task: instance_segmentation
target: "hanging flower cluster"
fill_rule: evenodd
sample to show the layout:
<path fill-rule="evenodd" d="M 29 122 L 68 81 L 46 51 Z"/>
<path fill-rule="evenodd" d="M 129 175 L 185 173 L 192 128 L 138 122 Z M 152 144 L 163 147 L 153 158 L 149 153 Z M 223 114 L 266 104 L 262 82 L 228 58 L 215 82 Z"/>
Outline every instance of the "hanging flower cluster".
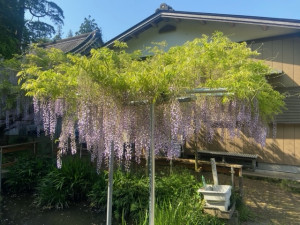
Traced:
<path fill-rule="evenodd" d="M 249 49 L 245 43 L 234 43 L 220 33 L 216 33 L 210 38 L 206 36 L 173 48 L 166 52 L 156 46 L 149 51 L 155 54 L 141 61 L 141 50 L 130 54 L 121 48 L 124 44 L 118 43 L 115 50 L 104 48 L 97 50 L 92 50 L 90 57 L 71 55 L 64 55 L 61 51 L 54 49 L 47 50 L 35 49 L 36 55 L 27 57 L 29 62 L 19 74 L 23 89 L 34 98 L 35 121 L 37 125 L 43 123 L 45 133 L 53 137 L 58 123 L 62 126 L 59 141 L 58 166 L 61 166 L 60 157 L 70 149 L 72 154 L 76 154 L 76 143 L 86 143 L 87 149 L 91 152 L 92 160 L 97 162 L 98 169 L 110 156 L 112 142 L 114 142 L 114 152 L 119 161 L 125 161 L 127 166 L 134 158 L 138 163 L 142 155 L 147 156 L 150 145 L 150 103 L 155 103 L 155 153 L 166 156 L 170 159 L 180 156 L 182 142 L 199 133 L 204 133 L 206 142 L 212 142 L 216 137 L 216 132 L 220 130 L 223 138 L 226 130 L 231 138 L 238 137 L 242 133 L 264 146 L 267 133 L 266 123 L 279 113 L 283 105 L 283 97 L 270 86 L 264 76 L 271 70 L 261 62 L 252 60 L 251 57 L 257 54 Z M 231 95 L 226 97 L 212 94 L 192 94 L 188 91 L 197 87 L 216 88 L 226 88 Z M 184 101 L 181 96 L 190 97 L 194 101 Z"/>
<path fill-rule="evenodd" d="M 111 146 L 114 141 L 114 152 L 119 161 L 125 161 L 127 169 L 132 159 L 139 163 L 140 159 L 143 154 L 147 157 L 150 144 L 149 138 L 150 134 L 150 112 L 148 104 L 137 104 L 133 105 L 121 103 L 111 96 L 102 93 L 101 98 L 96 101 L 92 101 L 86 98 L 80 98 L 78 104 L 76 113 L 69 114 L 67 105 L 63 99 L 50 100 L 39 102 L 34 98 L 34 106 L 35 118 L 38 123 L 42 122 L 44 131 L 53 138 L 58 119 L 62 118 L 62 128 L 59 140 L 59 148 L 57 166 L 61 167 L 61 155 L 66 154 L 69 148 L 72 154 L 76 154 L 76 142 L 81 143 L 86 143 L 88 149 L 91 153 L 91 161 L 96 160 L 99 169 L 102 163 L 103 159 L 109 159 Z M 222 97 L 208 96 L 202 95 L 196 101 L 186 102 L 181 102 L 176 99 L 168 102 L 157 105 L 155 109 L 155 151 L 156 155 L 166 156 L 169 160 L 180 156 L 182 143 L 201 131 L 205 133 L 207 142 L 213 142 L 218 129 L 222 128 L 222 135 L 227 129 L 231 138 L 238 137 L 241 132 L 252 138 L 258 143 L 264 146 L 267 133 L 267 127 L 263 124 L 256 104 L 253 106 L 244 101 L 234 99 L 222 104 Z"/>

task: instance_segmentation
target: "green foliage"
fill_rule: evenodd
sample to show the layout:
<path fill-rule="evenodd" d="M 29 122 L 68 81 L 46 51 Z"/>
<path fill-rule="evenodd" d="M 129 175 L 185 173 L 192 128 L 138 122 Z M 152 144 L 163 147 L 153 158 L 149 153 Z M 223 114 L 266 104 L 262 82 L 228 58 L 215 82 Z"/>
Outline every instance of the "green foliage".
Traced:
<path fill-rule="evenodd" d="M 300 193 L 300 183 L 296 181 L 284 179 L 280 181 L 280 187 L 286 190 L 291 191 L 295 193 Z"/>
<path fill-rule="evenodd" d="M 120 219 L 121 215 L 125 216 L 125 218 L 135 218 L 138 212 L 143 211 L 148 206 L 149 192 L 148 178 L 144 177 L 139 177 L 135 175 L 128 173 L 123 173 L 119 171 L 114 174 L 114 185 L 113 200 L 114 214 L 116 218 Z"/>
<path fill-rule="evenodd" d="M 70 67 L 68 67 L 69 62 L 68 58 L 61 50 L 53 48 L 49 50 L 42 49 L 35 46 L 32 51 L 32 54 L 27 55 L 27 63 L 23 65 L 23 71 L 19 72 L 18 76 L 20 77 L 19 81 L 22 85 L 22 89 L 26 90 L 28 96 L 35 96 L 39 98 L 45 98 L 50 97 L 54 99 L 63 96 L 66 98 L 69 96 L 71 100 L 76 94 L 77 81 L 76 78 L 76 68 L 70 64 Z M 26 77 L 26 82 L 22 82 Z"/>
<path fill-rule="evenodd" d="M 158 44 L 146 50 L 152 55 L 141 61 L 141 51 L 126 53 L 126 43 L 116 43 L 114 50 L 103 48 L 91 51 L 91 57 L 73 55 L 63 56 L 63 53 L 56 50 L 42 50 L 35 47 L 33 51 L 36 55 L 30 54 L 26 56 L 26 60 L 19 75 L 23 82 L 22 88 L 27 91 L 28 95 L 35 96 L 39 98 L 64 98 L 72 102 L 71 105 L 75 105 L 76 99 L 92 99 L 99 100 L 98 96 L 109 93 L 115 100 L 123 102 L 146 100 L 150 102 L 162 102 L 183 95 L 188 95 L 187 90 L 201 87 L 220 88 L 227 88 L 233 95 L 223 97 L 223 101 L 227 101 L 231 98 L 237 98 L 245 101 L 250 105 L 254 105 L 258 101 L 260 115 L 266 122 L 272 120 L 273 116 L 279 113 L 284 105 L 283 96 L 273 89 L 266 79 L 266 75 L 270 73 L 270 68 L 261 61 L 253 60 L 253 56 L 259 54 L 247 47 L 246 43 L 234 43 L 221 33 L 217 32 L 210 37 L 204 35 L 202 38 L 186 43 L 182 46 L 175 46 L 164 52 L 164 44 Z"/>
<path fill-rule="evenodd" d="M 166 176 L 162 176 L 157 178 L 156 187 L 156 193 L 157 201 L 160 202 L 171 201 L 180 199 L 183 195 L 192 196 L 195 194 L 195 190 L 197 190 L 202 185 L 195 179 L 196 178 L 187 171 L 185 169 L 184 171 L 180 171 L 170 174 L 172 175 Z"/>
<path fill-rule="evenodd" d="M 202 209 L 203 205 L 199 195 L 196 191 L 198 189 L 199 185 L 195 179 L 187 170 L 183 172 L 176 172 L 169 176 L 162 175 L 156 178 L 156 194 L 155 217 L 155 224 L 179 224 L 177 225 L 186 224 L 224 224 L 223 222 L 214 217 L 203 214 Z M 143 177 L 135 177 L 135 182 L 131 182 L 133 175 L 119 173 L 115 179 L 115 182 L 120 183 L 125 186 L 121 190 L 117 190 L 123 194 L 117 196 L 122 198 L 115 201 L 122 202 L 123 207 L 114 213 L 119 216 L 121 212 L 122 224 L 148 224 L 148 200 L 149 194 L 148 179 L 144 179 Z M 129 211 L 133 208 L 130 202 L 134 204 L 136 211 Z M 130 195 L 130 198 L 123 199 L 125 195 Z M 132 196 L 138 199 L 131 199 Z M 113 189 L 117 189 L 116 184 Z M 114 201 L 112 206 L 116 206 Z M 136 184 L 140 182 L 144 184 Z"/>
<path fill-rule="evenodd" d="M 107 199 L 107 185 L 108 173 L 105 171 L 104 171 L 97 175 L 97 178 L 95 182 L 92 187 L 91 191 L 86 195 L 88 195 L 88 199 L 91 207 L 100 208 L 105 208 L 106 203 Z"/>
<path fill-rule="evenodd" d="M 138 213 L 148 207 L 149 190 L 148 183 L 148 179 L 142 176 L 138 176 L 130 173 L 124 173 L 118 170 L 114 173 L 113 196 L 113 205 L 114 215 L 117 219 L 121 219 L 122 214 L 125 219 L 136 217 Z M 91 191 L 88 195 L 91 203 L 90 204 L 92 207 L 105 208 L 107 199 L 107 175 L 100 174 L 98 179 L 94 185 Z M 106 180 L 103 179 L 105 175 Z"/>
<path fill-rule="evenodd" d="M 24 95 L 24 91 L 22 91 L 20 86 L 17 85 L 17 78 L 16 76 L 17 72 L 20 68 L 20 63 L 21 65 L 18 55 L 13 58 L 1 61 L 0 62 L 0 94 L 5 101 L 6 102 L 2 101 L 0 104 L 0 108 L 7 110 L 14 108 L 15 108 L 16 104 L 16 99 L 18 96 L 22 96 Z"/>
<path fill-rule="evenodd" d="M 7 59 L 13 57 L 13 54 L 20 53 L 20 49 L 19 48 L 20 44 L 20 40 L 18 40 L 18 36 L 16 35 L 16 31 L 18 28 L 19 23 L 20 23 L 18 15 L 16 12 L 17 0 L 9 0 L 11 1 L 4 0 L 0 0 L 0 31 L 1 29 L 0 36 L 0 59 L 2 56 Z"/>
<path fill-rule="evenodd" d="M 48 23 L 42 22 L 40 18 L 47 18 L 56 25 L 63 25 L 63 20 L 64 18 L 63 11 L 57 4 L 52 1 L 42 0 L 25 0 L 21 2 L 19 8 L 22 13 L 26 12 L 30 13 L 33 19 L 28 21 L 24 24 L 23 37 L 27 43 L 32 43 L 37 42 L 42 39 L 49 38 L 55 33 L 55 29 L 52 25 Z"/>
<path fill-rule="evenodd" d="M 8 173 L 7 178 L 4 184 L 6 190 L 10 193 L 31 192 L 35 189 L 40 180 L 46 175 L 53 166 L 51 160 L 44 158 L 38 158 L 29 156 L 18 157 L 17 162 L 10 168 Z"/>
<path fill-rule="evenodd" d="M 95 19 L 91 19 L 93 18 L 89 15 L 87 19 L 85 16 L 84 21 L 80 26 L 79 31 L 78 31 L 74 34 L 78 35 L 87 33 L 91 32 L 95 30 L 97 30 L 101 31 L 101 30 L 98 25 L 95 21 Z"/>
<path fill-rule="evenodd" d="M 37 188 L 37 195 L 35 201 L 36 205 L 41 207 L 48 208 L 63 208 L 68 206 L 70 202 L 79 201 L 87 198 L 87 193 L 91 188 L 96 177 L 96 173 L 90 162 L 82 160 L 77 157 L 70 156 L 63 159 L 63 165 L 61 169 L 55 168 L 42 179 Z"/>
<path fill-rule="evenodd" d="M 253 212 L 251 212 L 249 208 L 245 205 L 245 203 L 242 198 L 238 193 L 232 192 L 231 198 L 230 201 L 236 203 L 236 210 L 238 211 L 239 219 L 242 223 L 243 222 L 250 220 L 254 220 L 254 216 Z"/>
<path fill-rule="evenodd" d="M 118 219 L 122 219 L 124 223 L 129 220 L 138 223 L 146 220 L 145 215 L 147 215 L 149 195 L 149 179 L 143 176 L 134 175 L 130 173 L 124 173 L 120 171 L 116 171 L 114 174 L 113 199 L 113 204 L 114 216 Z M 189 211 L 188 215 L 185 215 L 185 219 L 191 215 L 193 207 L 197 207 L 197 215 L 202 215 L 199 196 L 196 191 L 199 187 L 199 183 L 195 179 L 189 172 L 184 171 L 182 172 L 176 172 L 169 176 L 164 176 L 164 175 L 156 177 L 156 202 L 158 211 L 164 210 L 169 212 L 171 218 L 171 214 L 174 213 L 175 208 L 169 208 L 169 205 L 178 205 L 178 207 L 185 207 L 189 204 L 189 208 L 184 209 Z M 106 203 L 107 185 L 107 181 L 104 183 L 104 175 L 100 175 L 99 180 L 94 185 L 89 195 L 89 199 L 92 207 L 104 208 Z M 173 221 L 176 217 L 168 220 Z M 181 201 L 187 201 L 183 204 Z M 173 223 L 164 223 L 168 225 Z M 194 216 L 192 216 L 194 221 L 195 220 Z"/>
<path fill-rule="evenodd" d="M 49 38 L 55 33 L 54 27 L 50 24 L 41 21 L 41 18 L 47 18 L 56 25 L 62 25 L 64 16 L 61 8 L 55 3 L 51 1 L 43 0 L 0 0 L 0 54 L 6 58 L 11 58 L 14 54 L 18 54 L 27 47 L 28 44 Z M 25 19 L 25 16 L 30 17 L 29 21 Z"/>
<path fill-rule="evenodd" d="M 215 217 L 205 214 L 203 214 L 201 204 L 193 199 L 194 196 L 190 197 L 182 196 L 179 201 L 170 201 L 161 203 L 156 205 L 155 212 L 155 224 L 160 225 L 170 224 L 179 225 L 185 224 L 188 225 L 220 225 L 225 223 Z"/>

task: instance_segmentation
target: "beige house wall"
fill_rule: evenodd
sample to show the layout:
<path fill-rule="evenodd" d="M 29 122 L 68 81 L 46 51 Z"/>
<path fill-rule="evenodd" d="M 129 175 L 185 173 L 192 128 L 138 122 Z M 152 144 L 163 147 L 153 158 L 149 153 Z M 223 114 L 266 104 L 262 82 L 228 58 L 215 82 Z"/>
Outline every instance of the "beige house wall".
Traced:
<path fill-rule="evenodd" d="M 252 49 L 257 49 L 261 53 L 260 58 L 266 60 L 267 64 L 276 70 L 283 71 L 283 75 L 276 76 L 269 81 L 276 87 L 295 87 L 300 86 L 300 37 L 295 37 L 293 38 L 286 38 L 255 43 L 252 47 Z M 277 132 L 276 139 L 270 138 L 267 140 L 267 144 L 265 148 L 263 148 L 261 153 L 258 153 L 262 161 L 279 164 L 300 165 L 300 124 L 277 124 Z"/>
<path fill-rule="evenodd" d="M 242 139 L 226 140 L 226 150 L 229 151 L 249 153 L 259 155 L 258 161 L 263 162 L 281 164 L 300 166 L 300 124 L 277 124 L 277 132 L 275 140 L 272 136 L 272 129 L 270 126 L 270 134 L 266 142 L 266 146 L 263 148 L 251 140 L 246 137 L 240 137 Z M 258 51 L 261 54 L 256 58 L 262 59 L 275 70 L 279 71 L 283 71 L 283 75 L 276 75 L 269 80 L 275 87 L 295 87 L 300 86 L 300 38 L 288 38 L 258 42 L 250 44 L 251 48 Z"/>
<path fill-rule="evenodd" d="M 250 44 L 252 50 L 256 50 L 261 54 L 256 58 L 265 60 L 267 64 L 276 70 L 284 72 L 284 75 L 278 76 L 270 80 L 273 84 L 278 87 L 291 87 L 300 86 L 300 38 L 298 37 L 296 38 L 287 38 L 283 39 L 260 42 Z"/>

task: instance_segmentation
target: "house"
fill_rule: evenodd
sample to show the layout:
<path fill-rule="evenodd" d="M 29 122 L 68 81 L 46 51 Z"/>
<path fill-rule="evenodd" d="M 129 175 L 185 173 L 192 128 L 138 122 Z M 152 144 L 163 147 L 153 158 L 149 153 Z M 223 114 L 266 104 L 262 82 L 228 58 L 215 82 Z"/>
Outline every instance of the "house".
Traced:
<path fill-rule="evenodd" d="M 91 49 L 94 48 L 98 48 L 102 46 L 103 45 L 102 36 L 99 30 L 95 30 L 91 32 L 79 35 L 69 38 L 58 40 L 42 45 L 41 47 L 50 48 L 57 48 L 62 50 L 63 52 L 68 53 L 77 53 L 83 55 L 87 55 L 89 54 Z"/>
<path fill-rule="evenodd" d="M 271 131 L 264 148 L 254 143 L 246 137 L 238 138 L 232 140 L 228 138 L 224 143 L 219 142 L 204 146 L 210 150 L 223 150 L 231 152 L 242 153 L 258 154 L 258 159 L 259 165 L 273 168 L 277 168 L 287 170 L 296 170 L 300 172 L 300 156 L 300 20 L 284 19 L 260 17 L 233 15 L 206 13 L 176 11 L 166 4 L 161 4 L 159 9 L 153 14 L 107 42 L 103 45 L 109 47 L 113 47 L 114 41 L 122 41 L 127 43 L 129 52 L 139 49 L 143 49 L 146 46 L 150 46 L 152 42 L 157 42 L 166 41 L 169 47 L 177 45 L 181 45 L 187 41 L 199 37 L 205 34 L 209 35 L 216 31 L 221 31 L 233 41 L 238 42 L 246 42 L 252 49 L 261 52 L 259 59 L 263 59 L 277 72 L 269 76 L 270 83 L 281 92 L 287 94 L 286 103 L 287 108 L 282 114 L 277 116 L 276 120 L 277 126 L 277 133 L 274 139 Z"/>

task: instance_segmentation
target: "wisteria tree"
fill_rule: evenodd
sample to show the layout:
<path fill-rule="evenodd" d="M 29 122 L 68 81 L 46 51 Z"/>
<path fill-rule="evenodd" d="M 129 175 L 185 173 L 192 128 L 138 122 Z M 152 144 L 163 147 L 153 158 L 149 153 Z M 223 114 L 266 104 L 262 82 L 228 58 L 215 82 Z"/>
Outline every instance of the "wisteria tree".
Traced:
<path fill-rule="evenodd" d="M 25 92 L 22 90 L 18 84 L 18 79 L 16 75 L 20 68 L 20 58 L 17 56 L 11 59 L 0 60 L 0 127 L 4 126 L 7 130 L 15 127 L 19 127 L 21 124 L 20 120 L 22 119 L 26 120 L 30 119 L 31 98 L 25 96 Z"/>
<path fill-rule="evenodd" d="M 42 49 L 35 47 L 25 57 L 19 77 L 19 81 L 28 95 L 33 97 L 36 124 L 43 124 L 45 133 L 53 137 L 58 119 L 62 118 L 61 131 L 59 139 L 58 167 L 62 166 L 60 157 L 70 149 L 72 154 L 76 153 L 76 133 L 78 133 L 78 143 L 87 143 L 87 148 L 91 151 L 92 161 L 96 160 L 99 168 L 103 160 L 109 157 L 111 144 L 114 140 L 114 150 L 118 159 L 130 162 L 133 156 L 138 163 L 144 150 L 148 152 L 150 131 L 149 116 L 149 104 L 155 103 L 155 152 L 166 156 L 170 159 L 179 156 L 178 145 L 184 140 L 203 129 L 209 142 L 213 139 L 217 128 L 228 129 L 231 137 L 238 136 L 241 131 L 264 146 L 267 132 L 267 124 L 283 107 L 283 96 L 273 89 L 264 77 L 270 73 L 271 69 L 262 62 L 251 58 L 259 53 L 247 47 L 246 43 L 234 43 L 222 34 L 217 32 L 210 37 L 206 36 L 187 43 L 181 46 L 172 47 L 167 51 L 163 51 L 164 47 L 160 44 L 147 48 L 149 55 L 145 60 L 141 60 L 141 51 L 137 51 L 130 54 L 126 52 L 126 43 L 116 43 L 114 49 L 103 48 L 91 51 L 91 56 L 67 55 L 56 49 Z M 190 90 L 205 88 L 225 88 L 228 93 L 222 96 L 198 95 Z M 183 96 L 196 100 L 187 102 L 180 102 Z M 132 147 L 131 143 L 135 143 L 134 156 Z"/>

